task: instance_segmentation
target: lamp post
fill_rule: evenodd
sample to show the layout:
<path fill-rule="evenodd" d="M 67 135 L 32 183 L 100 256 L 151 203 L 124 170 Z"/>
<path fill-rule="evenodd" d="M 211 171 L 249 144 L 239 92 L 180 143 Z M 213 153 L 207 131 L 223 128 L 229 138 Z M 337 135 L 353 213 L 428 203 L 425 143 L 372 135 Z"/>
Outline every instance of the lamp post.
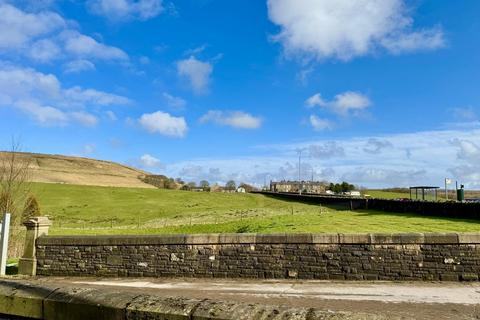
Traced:
<path fill-rule="evenodd" d="M 452 183 L 452 180 L 449 178 L 445 178 L 445 197 L 448 202 L 448 188 L 447 186 Z"/>
<path fill-rule="evenodd" d="M 301 194 L 302 190 L 301 192 L 302 187 L 301 182 L 301 160 L 302 152 L 306 150 L 304 149 L 298 149 L 297 151 L 299 155 L 298 173 L 298 178 L 299 194 Z"/>
<path fill-rule="evenodd" d="M 268 173 L 267 172 L 264 176 L 264 188 L 265 190 L 269 189 L 267 187 L 267 177 L 271 175 Z M 270 191 L 272 191 L 271 189 Z"/>

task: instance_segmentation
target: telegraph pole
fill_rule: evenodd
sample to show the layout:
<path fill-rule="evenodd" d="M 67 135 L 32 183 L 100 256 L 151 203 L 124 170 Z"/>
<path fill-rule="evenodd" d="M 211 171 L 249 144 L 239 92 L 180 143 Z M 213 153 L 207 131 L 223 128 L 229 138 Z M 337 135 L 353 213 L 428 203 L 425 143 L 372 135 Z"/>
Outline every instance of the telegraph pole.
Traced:
<path fill-rule="evenodd" d="M 303 151 L 304 151 L 303 149 L 299 149 L 298 151 L 299 155 L 298 173 L 298 180 L 299 194 L 301 194 L 301 186 L 302 188 L 301 183 L 301 156 Z"/>
<path fill-rule="evenodd" d="M 450 178 L 445 178 L 445 197 L 448 202 L 448 184 L 452 184 L 450 183 L 452 182 Z"/>
<path fill-rule="evenodd" d="M 303 193 L 302 192 L 302 186 L 303 186 L 301 182 L 302 181 L 301 172 L 301 166 L 302 152 L 307 151 L 307 149 L 305 148 L 300 148 L 295 151 L 297 151 L 299 156 L 298 169 L 298 178 L 299 194 Z M 308 177 L 307 180 L 308 182 Z"/>

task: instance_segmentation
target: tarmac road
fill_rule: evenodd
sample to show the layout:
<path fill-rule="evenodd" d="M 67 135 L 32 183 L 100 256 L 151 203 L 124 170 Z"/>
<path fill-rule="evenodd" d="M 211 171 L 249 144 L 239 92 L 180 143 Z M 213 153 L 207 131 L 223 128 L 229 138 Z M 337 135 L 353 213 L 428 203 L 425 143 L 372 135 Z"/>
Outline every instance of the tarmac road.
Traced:
<path fill-rule="evenodd" d="M 229 280 L 207 279 L 152 279 L 148 278 L 134 279 L 121 279 L 71 278 L 48 277 L 38 279 L 39 282 L 46 281 L 51 284 L 58 282 L 76 286 L 101 287 L 111 287 L 132 292 L 150 293 L 165 296 L 182 296 L 192 298 L 206 298 L 218 300 L 277 305 L 284 305 L 296 307 L 313 307 L 326 310 L 339 311 L 373 313 L 398 319 L 480 319 L 480 283 L 438 282 L 352 282 L 269 280 Z"/>

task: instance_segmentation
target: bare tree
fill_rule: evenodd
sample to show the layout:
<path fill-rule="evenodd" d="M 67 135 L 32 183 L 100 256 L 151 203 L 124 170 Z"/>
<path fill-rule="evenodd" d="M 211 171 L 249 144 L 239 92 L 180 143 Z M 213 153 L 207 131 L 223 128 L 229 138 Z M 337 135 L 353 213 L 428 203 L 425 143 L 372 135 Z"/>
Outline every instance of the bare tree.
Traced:
<path fill-rule="evenodd" d="M 20 144 L 12 138 L 11 149 L 7 152 L 0 152 L 0 213 L 2 214 L 7 212 L 11 214 L 11 221 L 13 226 L 19 226 L 22 222 L 22 217 L 28 197 L 31 191 L 30 174 L 30 158 L 20 153 Z"/>

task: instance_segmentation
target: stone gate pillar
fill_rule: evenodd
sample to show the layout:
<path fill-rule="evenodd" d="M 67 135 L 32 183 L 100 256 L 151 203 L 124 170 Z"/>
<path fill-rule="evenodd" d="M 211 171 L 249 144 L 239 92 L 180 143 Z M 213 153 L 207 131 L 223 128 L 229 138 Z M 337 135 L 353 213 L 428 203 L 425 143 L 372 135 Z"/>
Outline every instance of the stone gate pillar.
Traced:
<path fill-rule="evenodd" d="M 44 235 L 48 235 L 49 228 L 52 224 L 50 220 L 46 217 L 34 217 L 23 223 L 27 227 L 25 243 L 24 252 L 22 257 L 19 261 L 19 274 L 35 276 L 36 274 L 37 261 L 36 256 L 36 239 Z"/>

